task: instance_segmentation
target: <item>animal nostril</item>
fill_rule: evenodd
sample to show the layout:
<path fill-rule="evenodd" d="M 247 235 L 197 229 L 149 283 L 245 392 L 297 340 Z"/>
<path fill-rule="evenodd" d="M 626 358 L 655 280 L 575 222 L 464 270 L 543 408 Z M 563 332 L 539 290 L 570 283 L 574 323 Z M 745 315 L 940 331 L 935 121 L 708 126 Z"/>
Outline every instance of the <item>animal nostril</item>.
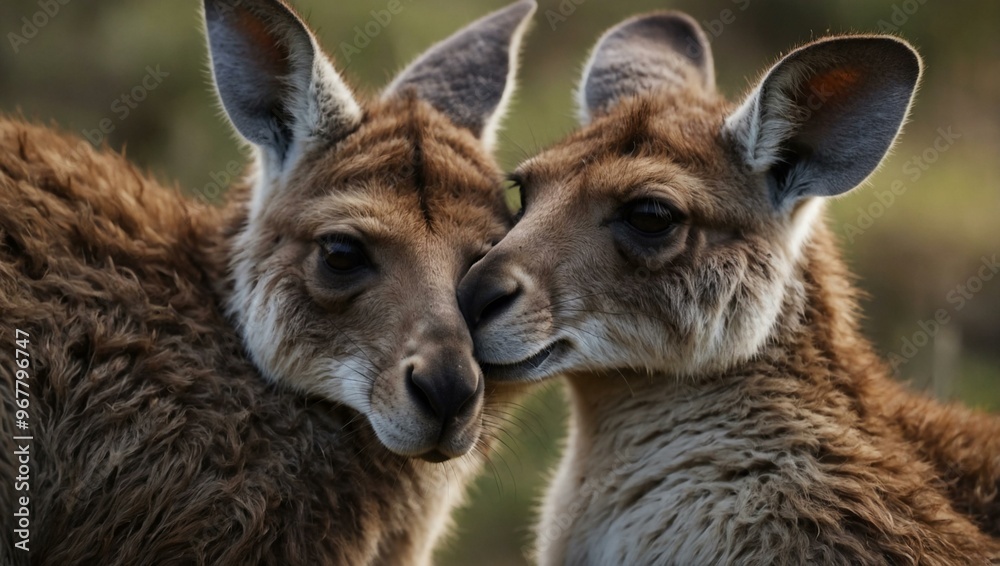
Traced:
<path fill-rule="evenodd" d="M 477 374 L 475 383 L 470 381 L 466 375 L 459 375 L 447 371 L 425 374 L 411 369 L 407 379 L 408 392 L 418 406 L 426 413 L 447 426 L 451 419 L 465 416 L 473 408 L 477 407 L 477 400 L 483 389 L 483 381 Z"/>
<path fill-rule="evenodd" d="M 482 305 L 476 317 L 475 322 L 479 324 L 486 322 L 491 319 L 497 317 L 510 308 L 514 304 L 521 294 L 521 289 L 518 285 L 512 291 L 508 292 L 499 289 L 483 301 Z"/>
<path fill-rule="evenodd" d="M 475 410 L 477 403 L 477 399 L 480 397 L 484 390 L 484 380 L 482 376 L 478 376 L 477 386 L 460 406 L 456 414 L 460 417 L 465 417 Z"/>
<path fill-rule="evenodd" d="M 437 418 L 441 417 L 440 412 L 440 408 L 437 404 L 433 395 L 428 394 L 428 384 L 414 375 L 413 367 L 410 367 L 407 377 L 406 384 L 410 396 L 421 409 Z"/>

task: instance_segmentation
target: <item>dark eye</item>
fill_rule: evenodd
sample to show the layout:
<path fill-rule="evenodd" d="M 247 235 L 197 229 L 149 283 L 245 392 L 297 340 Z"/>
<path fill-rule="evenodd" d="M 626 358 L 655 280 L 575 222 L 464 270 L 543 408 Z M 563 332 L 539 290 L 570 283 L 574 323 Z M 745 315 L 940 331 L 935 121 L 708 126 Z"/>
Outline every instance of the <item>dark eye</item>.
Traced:
<path fill-rule="evenodd" d="M 325 265 L 336 274 L 347 274 L 368 266 L 369 261 L 360 243 L 353 238 L 341 235 L 323 236 L 318 240 Z"/>
<path fill-rule="evenodd" d="M 623 220 L 634 230 L 647 237 L 663 236 L 672 229 L 680 219 L 670 206 L 661 201 L 653 199 L 642 199 L 629 204 L 625 207 Z"/>
<path fill-rule="evenodd" d="M 508 179 L 511 184 L 509 191 L 517 191 L 518 195 L 517 209 L 514 217 L 515 223 L 520 220 L 523 216 L 526 204 L 526 200 L 525 191 L 522 180 L 515 174 L 510 176 Z"/>

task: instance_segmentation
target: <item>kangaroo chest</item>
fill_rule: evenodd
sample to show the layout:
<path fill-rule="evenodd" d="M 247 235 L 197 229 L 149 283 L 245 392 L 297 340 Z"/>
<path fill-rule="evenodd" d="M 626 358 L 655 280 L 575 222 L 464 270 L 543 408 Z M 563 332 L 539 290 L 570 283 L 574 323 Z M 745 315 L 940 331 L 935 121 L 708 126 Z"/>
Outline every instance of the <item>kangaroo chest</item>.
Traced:
<path fill-rule="evenodd" d="M 773 436 L 775 414 L 749 416 L 735 399 L 724 393 L 697 398 L 671 395 L 624 399 L 613 410 L 596 418 L 584 408 L 577 417 L 563 461 L 547 497 L 536 537 L 541 565 L 668 564 L 716 564 L 737 558 L 740 525 L 761 524 L 761 514 L 781 506 L 775 503 L 786 495 L 788 471 L 802 470 L 801 484 L 809 485 L 807 456 L 796 462 L 795 451 Z M 770 434 L 769 442 L 760 441 Z"/>

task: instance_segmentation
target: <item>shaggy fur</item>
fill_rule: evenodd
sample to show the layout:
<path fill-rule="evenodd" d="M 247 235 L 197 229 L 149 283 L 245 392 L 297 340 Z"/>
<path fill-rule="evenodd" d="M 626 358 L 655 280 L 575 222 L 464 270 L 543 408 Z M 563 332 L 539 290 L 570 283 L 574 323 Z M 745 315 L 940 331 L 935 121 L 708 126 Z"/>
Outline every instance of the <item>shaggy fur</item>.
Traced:
<path fill-rule="evenodd" d="M 30 333 L 31 451 L 30 492 L 10 493 L 18 468 L 12 456 L 15 365 L 0 362 L 3 396 L 0 504 L 11 510 L 14 496 L 30 496 L 30 554 L 14 550 L 12 515 L 2 518 L 2 556 L 39 564 L 262 564 L 425 565 L 505 416 L 502 409 L 509 392 L 484 384 L 455 295 L 460 276 L 510 225 L 498 171 L 482 143 L 509 93 L 519 38 L 535 3 L 525 0 L 461 30 L 455 37 L 480 43 L 465 56 L 506 63 L 476 68 L 476 73 L 495 76 L 487 95 L 473 100 L 483 119 L 479 132 L 450 115 L 462 108 L 440 108 L 423 98 L 421 87 L 469 81 L 469 70 L 409 68 L 424 81 L 416 87 L 398 86 L 374 102 L 355 103 L 299 17 L 281 2 L 259 0 L 238 5 L 205 2 L 217 78 L 228 111 L 249 141 L 264 144 L 295 130 L 308 134 L 288 141 L 294 153 L 261 144 L 246 186 L 232 188 L 224 211 L 202 205 L 143 178 L 120 157 L 20 121 L 0 121 L 0 337 L 13 353 L 16 328 Z M 275 97 L 302 97 L 286 117 L 255 104 L 266 85 L 278 85 Z M 288 63 L 315 71 L 297 78 L 309 88 L 288 95 Z M 261 74 L 257 51 L 270 49 L 273 59 Z M 334 267 L 363 255 L 356 270 Z M 274 119 L 298 120 L 295 129 Z M 480 95 L 473 82 L 466 97 Z"/>
<path fill-rule="evenodd" d="M 860 334 L 852 309 L 855 299 L 826 229 L 819 229 L 808 249 L 801 273 L 806 288 L 789 299 L 770 343 L 755 360 L 725 372 L 672 382 L 625 370 L 619 375 L 569 374 L 574 417 L 567 452 L 551 487 L 537 531 L 541 564 L 722 564 L 982 564 L 998 557 L 1000 467 L 999 420 L 956 406 L 944 406 L 910 392 L 895 382 Z M 594 481 L 612 482 L 610 489 L 594 490 Z"/>
<path fill-rule="evenodd" d="M 568 378 L 573 411 L 567 449 L 547 495 L 537 533 L 538 560 L 542 565 L 671 564 L 981 564 L 1000 559 L 1000 419 L 924 399 L 896 384 L 859 329 L 857 300 L 816 197 L 776 202 L 772 188 L 795 175 L 770 179 L 740 144 L 758 136 L 770 169 L 795 160 L 786 143 L 797 126 L 786 114 L 750 136 L 728 136 L 737 108 L 700 79 L 622 92 L 598 85 L 617 100 L 584 95 L 593 121 L 552 148 L 523 164 L 514 176 L 522 187 L 523 217 L 503 241 L 469 272 L 460 289 L 462 306 L 472 325 L 477 355 L 488 379 L 531 381 L 563 374 Z M 909 48 L 892 38 L 850 38 L 841 43 L 827 41 L 809 54 L 822 62 L 795 71 L 832 89 L 832 103 L 814 109 L 818 125 L 805 142 L 824 141 L 822 127 L 840 127 L 838 112 L 868 108 L 850 98 L 853 81 L 872 90 L 891 73 L 910 77 L 909 91 L 878 119 L 904 114 L 919 66 L 911 54 L 906 68 L 879 75 L 862 72 L 868 61 L 906 60 Z M 669 227 L 648 237 L 634 226 L 656 213 Z M 872 50 L 873 59 L 829 56 L 841 47 Z M 690 18 L 652 15 L 646 23 L 682 18 L 688 25 L 669 28 L 693 34 Z M 901 92 L 908 85 L 893 75 L 887 84 Z M 644 25 L 641 45 L 645 51 L 652 35 Z M 626 36 L 617 33 L 611 47 L 620 49 Z M 838 132 L 861 137 L 863 127 Z M 821 153 L 803 169 L 830 156 Z M 679 71 L 668 77 L 698 75 Z"/>
<path fill-rule="evenodd" d="M 455 294 L 460 277 L 511 225 L 497 168 L 483 144 L 509 96 L 520 38 L 536 4 L 524 0 L 473 23 L 452 37 L 477 45 L 463 60 L 481 59 L 492 64 L 453 69 L 434 56 L 406 69 L 401 83 L 374 101 L 356 101 L 300 17 L 279 0 L 205 0 L 205 14 L 216 84 L 232 123 L 256 151 L 245 186 L 232 188 L 224 211 L 200 205 L 142 177 L 120 157 L 19 121 L 0 121 L 0 310 L 4 338 L 13 352 L 15 329 L 31 334 L 31 493 L 0 492 L 6 510 L 16 494 L 31 497 L 30 560 L 38 564 L 426 564 L 503 419 L 504 390 L 485 386 Z M 0 476 L 9 487 L 18 471 L 10 443 L 16 366 L 1 363 L 5 437 Z M 469 86 L 445 108 L 424 92 L 432 85 L 444 89 L 457 83 Z M 14 549 L 12 515 L 2 519 L 3 555 L 28 560 Z M 477 128 L 467 122 L 470 107 L 483 114 Z M 488 89 L 475 88 L 486 75 Z"/>
<path fill-rule="evenodd" d="M 351 408 L 269 386 L 243 353 L 240 338 L 220 310 L 221 298 L 210 291 L 217 280 L 206 251 L 225 246 L 219 227 L 233 224 L 222 211 L 192 201 L 143 177 L 120 156 L 93 151 L 85 142 L 17 121 L 0 121 L 0 316 L 3 342 L 12 353 L 15 328 L 31 333 L 30 425 L 32 463 L 30 556 L 33 564 L 393 564 L 425 561 L 442 519 L 459 499 L 478 457 L 435 465 L 394 455 L 379 443 L 367 421 Z M 0 506 L 10 511 L 16 468 L 12 458 L 14 368 L 7 358 L 0 365 L 3 404 Z M 19 561 L 25 554 L 13 551 L 11 516 L 4 512 L 1 553 Z"/>
<path fill-rule="evenodd" d="M 354 98 L 300 16 L 281 0 L 244 0 L 235 8 L 225 0 L 205 0 L 205 15 L 215 86 L 235 130 L 253 146 L 255 159 L 251 192 L 241 195 L 231 232 L 217 264 L 229 266 L 224 294 L 227 312 L 238 328 L 250 356 L 265 377 L 308 394 L 322 396 L 356 409 L 370 422 L 380 442 L 397 454 L 438 460 L 461 456 L 474 447 L 481 433 L 484 380 L 472 354 L 473 344 L 455 297 L 460 276 L 508 229 L 510 217 L 501 195 L 498 171 L 487 153 L 492 131 L 513 89 L 519 43 L 536 3 L 522 0 L 462 28 L 407 67 L 374 102 Z M 474 45 L 457 58 L 443 54 L 455 45 Z"/>

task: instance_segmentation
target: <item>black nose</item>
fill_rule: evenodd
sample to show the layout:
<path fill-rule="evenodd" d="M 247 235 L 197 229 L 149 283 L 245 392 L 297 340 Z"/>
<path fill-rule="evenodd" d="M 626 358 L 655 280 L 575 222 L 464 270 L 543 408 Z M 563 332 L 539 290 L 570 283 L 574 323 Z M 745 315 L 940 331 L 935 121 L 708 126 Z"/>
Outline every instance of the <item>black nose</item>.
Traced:
<path fill-rule="evenodd" d="M 459 301 L 461 310 L 470 329 L 499 316 L 513 305 L 522 292 L 521 287 L 515 279 L 495 273 L 485 264 L 479 264 L 462 281 L 459 291 Z"/>
<path fill-rule="evenodd" d="M 455 419 L 464 417 L 474 410 L 483 392 L 483 382 L 476 367 L 466 367 L 468 363 L 448 368 L 411 368 L 407 381 L 408 390 L 416 403 L 446 427 Z"/>

